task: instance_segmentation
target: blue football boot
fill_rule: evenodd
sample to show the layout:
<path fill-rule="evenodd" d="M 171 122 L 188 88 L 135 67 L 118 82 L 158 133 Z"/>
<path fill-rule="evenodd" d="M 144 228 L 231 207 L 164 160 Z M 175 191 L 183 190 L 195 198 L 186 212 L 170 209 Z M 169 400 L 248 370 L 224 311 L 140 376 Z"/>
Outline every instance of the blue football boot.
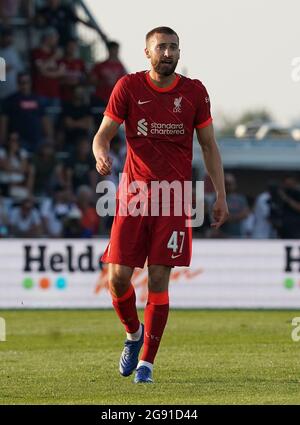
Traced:
<path fill-rule="evenodd" d="M 126 340 L 124 345 L 125 345 L 120 358 L 119 365 L 119 371 L 122 376 L 127 376 L 131 375 L 136 368 L 138 363 L 138 356 L 144 341 L 144 326 L 145 325 L 141 324 L 142 328 L 142 332 L 140 340 L 136 341 Z"/>
<path fill-rule="evenodd" d="M 146 366 L 140 366 L 136 371 L 135 377 L 134 379 L 134 383 L 153 383 L 152 375 L 152 371 Z"/>

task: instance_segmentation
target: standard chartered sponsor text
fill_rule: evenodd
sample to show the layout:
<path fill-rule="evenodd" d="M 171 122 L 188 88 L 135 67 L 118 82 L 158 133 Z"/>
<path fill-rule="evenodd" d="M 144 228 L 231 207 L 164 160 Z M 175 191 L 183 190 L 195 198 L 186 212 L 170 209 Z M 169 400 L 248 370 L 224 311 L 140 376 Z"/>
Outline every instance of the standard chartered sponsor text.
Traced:
<path fill-rule="evenodd" d="M 181 135 L 185 134 L 184 126 L 182 122 L 177 124 L 173 123 L 158 123 L 154 122 L 152 123 L 151 124 L 151 131 L 150 129 L 151 134 L 168 135 Z"/>

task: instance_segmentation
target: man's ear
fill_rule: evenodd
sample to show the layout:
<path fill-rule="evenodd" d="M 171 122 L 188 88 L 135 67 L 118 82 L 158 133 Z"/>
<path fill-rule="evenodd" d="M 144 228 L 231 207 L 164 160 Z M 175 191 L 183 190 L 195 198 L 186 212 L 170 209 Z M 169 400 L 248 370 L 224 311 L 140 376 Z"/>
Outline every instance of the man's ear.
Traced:
<path fill-rule="evenodd" d="M 147 58 L 150 59 L 150 54 L 148 49 L 147 46 L 144 50 L 145 53 Z"/>

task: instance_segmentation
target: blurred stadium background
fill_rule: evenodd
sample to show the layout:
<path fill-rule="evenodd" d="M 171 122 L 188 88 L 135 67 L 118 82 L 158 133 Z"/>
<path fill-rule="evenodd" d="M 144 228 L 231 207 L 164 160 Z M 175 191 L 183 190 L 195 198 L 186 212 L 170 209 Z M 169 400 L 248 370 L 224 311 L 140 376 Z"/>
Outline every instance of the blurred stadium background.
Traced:
<path fill-rule="evenodd" d="M 98 197 L 95 186 L 102 179 L 96 172 L 91 150 L 91 140 L 99 125 L 110 93 L 116 81 L 127 72 L 126 64 L 119 59 L 119 49 L 126 40 L 114 40 L 114 34 L 106 34 L 104 22 L 98 23 L 85 1 L 33 0 L 1 0 L 0 5 L 0 56 L 6 60 L 6 81 L 0 81 L 0 300 L 1 316 L 7 319 L 7 343 L 14 347 L 9 335 L 16 341 L 22 335 L 20 320 L 31 337 L 35 321 L 43 320 L 44 309 L 94 309 L 110 307 L 111 303 L 107 288 L 107 269 L 99 260 L 108 240 L 112 219 L 98 217 L 95 208 Z M 173 269 L 171 277 L 171 300 L 174 308 L 279 309 L 300 309 L 300 127 L 279 125 L 266 109 L 245 111 L 234 119 L 224 119 L 216 132 L 225 170 L 230 220 L 220 231 L 213 231 L 210 226 L 214 194 L 210 179 L 206 174 L 198 144 L 194 142 L 193 179 L 205 181 L 205 220 L 202 226 L 194 229 L 193 257 L 191 267 Z M 123 127 L 112 142 L 113 172 L 108 178 L 117 184 L 126 154 L 126 146 Z M 78 337 L 76 329 L 64 328 L 68 315 L 65 311 L 65 317 L 49 328 L 49 348 L 66 332 Z M 133 282 L 136 286 L 139 306 L 143 307 L 147 294 L 146 270 L 135 270 Z M 296 344 L 292 345 L 290 322 L 296 313 L 286 312 L 282 323 L 276 315 L 282 327 L 278 345 L 286 338 L 287 350 L 296 350 Z M 269 319 L 257 312 L 251 318 L 254 341 L 257 329 L 262 329 Z M 239 342 L 242 319 L 236 314 L 233 331 Z M 14 397 L 14 387 L 1 402 L 22 402 L 22 396 Z M 42 309 L 33 316 L 21 316 L 27 309 Z M 32 392 L 27 402 L 41 400 Z M 270 393 L 262 402 L 272 402 L 272 387 Z M 94 313 L 93 319 L 100 336 L 101 330 Z M 272 329 L 274 339 L 269 343 L 276 346 L 276 330 Z M 240 402 L 252 402 L 248 393 Z M 78 312 L 77 318 L 88 318 L 84 312 Z M 196 394 L 190 402 L 202 402 Z M 7 370 L 14 374 L 15 366 L 11 364 Z M 1 343 L 0 354 L 5 356 L 5 348 Z M 214 402 L 235 400 L 213 398 Z M 48 395 L 47 402 L 59 400 Z M 83 339 L 85 334 L 82 326 L 80 334 Z M 10 312 L 6 309 L 16 310 L 21 314 Z M 123 393 L 118 400 L 125 401 Z M 283 387 L 277 391 L 290 391 Z M 294 400 L 282 397 L 281 401 Z"/>

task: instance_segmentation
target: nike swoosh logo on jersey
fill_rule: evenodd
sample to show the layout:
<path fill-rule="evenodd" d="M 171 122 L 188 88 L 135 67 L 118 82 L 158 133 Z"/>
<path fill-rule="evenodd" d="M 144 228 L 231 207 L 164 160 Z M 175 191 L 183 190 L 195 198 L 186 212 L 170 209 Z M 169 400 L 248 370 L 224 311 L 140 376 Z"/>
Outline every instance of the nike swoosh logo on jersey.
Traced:
<path fill-rule="evenodd" d="M 183 254 L 175 255 L 175 256 L 172 254 L 171 258 L 174 259 L 182 255 Z"/>
<path fill-rule="evenodd" d="M 143 101 L 139 100 L 138 103 L 140 105 L 141 105 L 151 102 L 152 100 Z"/>

